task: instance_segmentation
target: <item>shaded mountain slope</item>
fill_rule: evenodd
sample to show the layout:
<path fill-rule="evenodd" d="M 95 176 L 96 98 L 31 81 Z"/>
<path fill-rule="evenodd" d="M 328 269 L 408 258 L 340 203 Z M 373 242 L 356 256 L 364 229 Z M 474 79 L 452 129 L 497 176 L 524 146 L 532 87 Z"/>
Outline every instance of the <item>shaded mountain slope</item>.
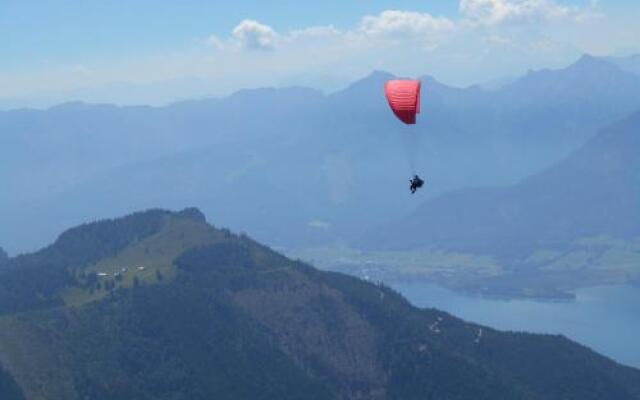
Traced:
<path fill-rule="evenodd" d="M 547 297 L 572 297 L 574 289 L 596 285 L 637 284 L 640 280 L 640 222 L 640 112 L 603 130 L 580 149 L 559 163 L 512 186 L 500 187 L 484 187 L 454 191 L 425 202 L 406 218 L 371 230 L 354 244 L 361 249 L 390 251 L 389 256 L 409 251 L 421 251 L 425 260 L 433 259 L 430 278 L 448 287 L 472 292 L 504 296 Z M 410 269 L 404 272 L 395 269 L 396 279 L 411 273 Z M 438 273 L 442 270 L 439 263 L 446 265 L 447 273 Z M 483 270 L 482 265 L 492 266 L 488 271 Z"/>
<path fill-rule="evenodd" d="M 5 371 L 0 368 L 0 395 L 2 395 L 3 400 L 24 400 L 24 396 L 22 392 L 18 386 L 13 378 Z"/>
<path fill-rule="evenodd" d="M 604 57 L 605 60 L 616 65 L 623 70 L 634 73 L 640 76 L 640 54 L 636 54 L 626 57 Z"/>
<path fill-rule="evenodd" d="M 540 170 L 575 150 L 601 127 L 640 107 L 640 78 L 604 61 L 587 56 L 566 69 L 535 71 L 496 91 L 451 87 L 424 76 L 424 111 L 417 126 L 402 126 L 389 111 L 381 87 L 392 75 L 379 71 L 328 97 L 310 89 L 298 88 L 245 90 L 225 98 L 189 101 L 158 108 L 68 104 L 45 111 L 24 110 L 0 113 L 0 181 L 12 195 L 0 197 L 0 242 L 12 254 L 50 241 L 56 232 L 90 218 L 105 218 L 149 207 L 179 208 L 195 204 L 222 223 L 250 232 L 272 245 L 292 247 L 354 238 L 371 226 L 400 218 L 415 208 L 415 200 L 407 195 L 406 180 L 414 168 L 428 178 L 429 196 L 457 188 L 481 185 L 509 184 Z"/>
<path fill-rule="evenodd" d="M 5 250 L 1 247 L 0 248 L 0 264 L 4 262 L 8 259 L 8 255 Z"/>
<path fill-rule="evenodd" d="M 411 216 L 397 225 L 373 231 L 362 241 L 363 246 L 396 248 L 430 247 L 496 254 L 521 254 L 542 248 L 563 248 L 580 238 L 605 235 L 617 238 L 628 239 L 640 236 L 640 137 L 640 112 L 604 130 L 576 152 L 558 164 L 511 187 L 466 189 L 446 194 L 427 202 Z"/>
<path fill-rule="evenodd" d="M 622 400 L 640 398 L 640 371 L 620 366 L 560 336 L 504 333 L 470 323 L 433 309 L 416 309 L 391 289 L 339 274 L 318 271 L 305 264 L 287 259 L 248 238 L 210 227 L 194 209 L 179 213 L 152 211 L 116 220 L 85 225 L 64 234 L 57 243 L 39 253 L 18 258 L 33 270 L 32 281 L 47 269 L 66 270 L 78 281 L 52 285 L 46 297 L 59 301 L 27 304 L 17 312 L 9 311 L 12 299 L 0 299 L 0 363 L 7 374 L 0 373 L 0 396 L 16 396 L 15 380 L 27 399 L 206 399 L 210 398 L 303 399 L 594 399 L 613 398 Z M 107 285 L 114 275 L 99 275 L 96 282 L 82 277 L 96 268 L 106 272 L 109 265 L 127 266 L 126 278 Z M 66 302 L 65 289 L 69 287 L 101 295 L 71 306 Z M 0 275 L 0 283 L 22 272 L 13 258 L 11 268 Z M 65 254 L 69 260 L 48 265 L 43 254 Z M 19 289 L 40 299 L 43 293 L 33 282 Z M 170 250 L 172 241 L 182 239 L 181 253 Z M 148 254 L 143 270 L 136 254 Z M 164 254 L 171 269 L 160 269 Z M 146 272 L 163 270 L 149 279 Z M 83 239 L 82 246 L 69 245 Z"/>

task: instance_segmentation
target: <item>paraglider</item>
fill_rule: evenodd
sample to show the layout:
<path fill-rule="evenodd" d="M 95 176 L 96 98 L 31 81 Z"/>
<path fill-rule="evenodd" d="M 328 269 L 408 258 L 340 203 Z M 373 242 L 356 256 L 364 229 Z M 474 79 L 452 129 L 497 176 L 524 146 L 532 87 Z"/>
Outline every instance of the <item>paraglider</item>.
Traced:
<path fill-rule="evenodd" d="M 416 117 L 420 112 L 420 102 L 421 82 L 418 80 L 390 80 L 385 85 L 385 94 L 389 104 L 394 114 L 405 124 L 412 125 L 416 123 Z"/>
<path fill-rule="evenodd" d="M 392 111 L 399 120 L 408 125 L 412 125 L 416 124 L 417 116 L 420 112 L 420 104 L 421 82 L 418 80 L 401 79 L 403 80 L 392 80 L 387 82 L 384 89 L 387 100 Z M 424 181 L 418 175 L 414 173 L 414 177 L 410 181 L 410 190 L 413 195 L 416 190 L 424 185 Z"/>

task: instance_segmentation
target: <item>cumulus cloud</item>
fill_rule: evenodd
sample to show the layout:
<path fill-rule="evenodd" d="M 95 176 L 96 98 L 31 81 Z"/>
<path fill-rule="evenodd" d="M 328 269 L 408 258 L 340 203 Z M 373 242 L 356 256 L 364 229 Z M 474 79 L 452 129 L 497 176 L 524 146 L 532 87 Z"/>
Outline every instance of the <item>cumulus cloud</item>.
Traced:
<path fill-rule="evenodd" d="M 364 16 L 353 28 L 342 31 L 332 26 L 316 26 L 306 27 L 279 34 L 270 26 L 255 20 L 247 19 L 240 22 L 224 40 L 214 36 L 208 41 L 221 50 L 271 50 L 292 45 L 300 47 L 305 45 L 312 46 L 321 41 L 333 41 L 332 46 L 341 41 L 348 46 L 358 45 L 362 48 L 369 48 L 400 40 L 407 40 L 420 44 L 420 49 L 431 51 L 435 49 L 443 42 L 462 31 L 468 31 L 478 27 L 497 27 L 503 24 L 513 24 L 557 20 L 570 17 L 579 22 L 597 6 L 594 0 L 582 7 L 563 5 L 554 0 L 459 0 L 459 18 L 449 18 L 422 12 L 395 10 L 387 10 L 375 15 Z"/>
<path fill-rule="evenodd" d="M 269 26 L 254 20 L 248 20 L 248 19 L 241 22 L 232 30 L 232 37 L 241 48 L 247 50 L 274 50 L 277 37 L 277 33 Z"/>
<path fill-rule="evenodd" d="M 444 17 L 436 17 L 428 13 L 394 10 L 386 10 L 377 15 L 369 15 L 362 18 L 357 27 L 349 32 L 347 37 L 353 41 L 359 41 L 370 46 L 399 41 L 417 43 L 420 49 L 430 51 L 436 49 L 445 36 L 456 29 L 456 22 Z"/>
<path fill-rule="evenodd" d="M 524 22 L 549 20 L 572 16 L 578 17 L 583 10 L 577 7 L 561 5 L 552 0 L 460 0 L 459 7 L 460 12 L 465 19 L 473 23 L 483 25 L 494 25 L 509 22 Z"/>
<path fill-rule="evenodd" d="M 403 35 L 422 35 L 445 31 L 452 31 L 455 27 L 455 23 L 448 18 L 440 17 L 435 17 L 427 13 L 393 10 L 388 10 L 374 16 L 367 16 L 363 17 L 357 30 L 359 32 L 370 36 Z"/>
<path fill-rule="evenodd" d="M 341 31 L 333 26 L 315 26 L 292 30 L 283 34 L 279 34 L 270 26 L 254 20 L 244 20 L 235 27 L 228 38 L 224 39 L 214 36 L 209 37 L 209 43 L 220 50 L 275 50 L 279 44 L 288 44 L 318 40 L 340 40 L 373 44 L 370 40 L 405 39 L 414 39 L 432 43 L 441 34 L 455 30 L 457 24 L 448 18 L 440 17 L 435 17 L 427 13 L 393 10 L 386 10 L 377 15 L 364 16 L 353 29 Z"/>

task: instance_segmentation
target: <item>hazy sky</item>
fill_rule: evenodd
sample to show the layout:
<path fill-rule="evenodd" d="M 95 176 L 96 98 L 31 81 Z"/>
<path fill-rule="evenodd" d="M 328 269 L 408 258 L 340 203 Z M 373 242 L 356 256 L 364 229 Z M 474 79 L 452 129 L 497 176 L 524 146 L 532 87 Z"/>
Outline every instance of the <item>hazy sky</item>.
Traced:
<path fill-rule="evenodd" d="M 559 67 L 570 63 L 584 53 L 599 55 L 629 55 L 640 51 L 640 0 L 338 0 L 306 1 L 285 0 L 221 2 L 200 0 L 167 1 L 149 0 L 122 1 L 108 0 L 0 0 L 0 97 L 6 107 L 10 103 L 33 105 L 77 99 L 126 103 L 146 102 L 155 104 L 187 97 L 224 94 L 240 88 L 270 85 L 282 86 L 300 84 L 331 91 L 378 68 L 406 76 L 432 75 L 445 83 L 462 86 L 523 73 L 530 68 Z"/>

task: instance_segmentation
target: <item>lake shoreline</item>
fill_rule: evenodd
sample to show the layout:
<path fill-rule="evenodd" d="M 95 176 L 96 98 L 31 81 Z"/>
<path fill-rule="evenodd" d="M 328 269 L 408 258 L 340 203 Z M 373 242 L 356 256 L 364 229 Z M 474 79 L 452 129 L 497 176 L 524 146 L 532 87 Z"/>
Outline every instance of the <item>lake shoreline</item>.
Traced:
<path fill-rule="evenodd" d="M 561 334 L 572 340 L 582 344 L 622 364 L 640 369 L 640 345 L 637 340 L 640 335 L 640 288 L 636 285 L 618 285 L 594 286 L 576 290 L 573 301 L 553 301 L 529 299 L 500 299 L 461 293 L 432 283 L 411 282 L 388 284 L 417 307 L 440 309 L 462 319 L 501 330 L 533 333 L 538 334 Z"/>

